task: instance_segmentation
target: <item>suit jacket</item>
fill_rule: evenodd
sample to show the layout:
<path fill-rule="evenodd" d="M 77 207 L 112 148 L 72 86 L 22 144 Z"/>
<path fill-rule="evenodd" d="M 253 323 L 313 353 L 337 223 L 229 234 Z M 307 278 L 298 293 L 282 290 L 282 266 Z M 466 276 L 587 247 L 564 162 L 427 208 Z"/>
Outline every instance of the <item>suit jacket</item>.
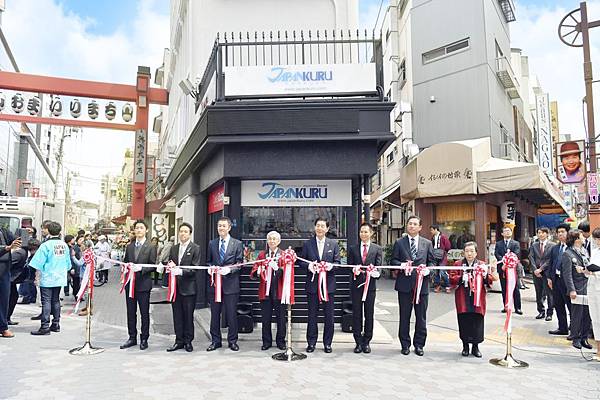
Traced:
<path fill-rule="evenodd" d="M 0 227 L 0 277 L 4 274 L 9 272 L 11 264 L 11 251 L 6 251 L 4 247 L 9 245 L 13 242 L 14 238 L 10 231 L 6 229 Z"/>
<path fill-rule="evenodd" d="M 587 289 L 588 277 L 583 273 L 578 273 L 575 268 L 578 266 L 585 268 L 584 262 L 580 254 L 573 248 L 569 247 L 565 251 L 562 256 L 561 276 L 567 288 L 567 294 L 572 291 L 575 291 L 579 295 L 587 295 Z"/>
<path fill-rule="evenodd" d="M 348 265 L 363 265 L 367 266 L 371 264 L 375 266 L 381 266 L 383 261 L 383 250 L 381 246 L 371 242 L 368 251 L 365 263 L 362 262 L 362 243 L 354 246 L 350 246 L 348 250 Z M 362 293 L 363 287 L 361 285 L 366 281 L 366 274 L 362 273 L 355 278 L 351 269 L 350 271 L 350 282 L 351 290 L 360 290 Z M 376 291 L 376 280 L 379 278 L 375 278 L 370 281 L 368 292 Z"/>
<path fill-rule="evenodd" d="M 230 236 L 223 261 L 220 260 L 219 251 L 220 241 L 220 237 L 215 238 L 209 242 L 208 256 L 207 261 L 208 265 L 213 266 L 226 266 L 241 263 L 244 261 L 243 250 L 243 246 L 242 242 Z M 241 267 L 234 267 L 229 274 L 222 276 L 222 291 L 224 295 L 237 294 L 240 292 L 240 283 L 239 276 Z M 210 286 L 209 291 L 214 296 L 214 286 Z"/>
<path fill-rule="evenodd" d="M 172 261 L 177 265 L 198 266 L 201 262 L 201 256 L 200 247 L 196 244 L 190 241 L 181 260 L 179 260 L 179 256 L 180 244 L 171 247 L 169 253 L 169 260 Z M 182 275 L 176 277 L 177 283 L 177 290 L 179 294 L 186 296 L 196 294 L 196 280 L 197 270 L 183 269 Z"/>
<path fill-rule="evenodd" d="M 318 262 L 322 261 L 339 264 L 341 259 L 340 258 L 339 246 L 336 240 L 325 238 L 322 258 L 320 258 L 316 241 L 316 237 L 313 237 L 304 243 L 302 251 L 302 258 L 312 261 Z M 306 292 L 313 294 L 318 293 L 318 282 L 317 275 L 313 278 L 312 273 L 307 270 L 306 287 Z M 336 286 L 335 273 L 336 266 L 332 270 L 327 272 L 327 290 L 330 295 L 334 294 Z M 307 269 L 308 264 L 305 262 L 301 262 L 300 265 Z"/>
<path fill-rule="evenodd" d="M 152 245 L 149 240 L 145 240 L 144 244 L 141 246 L 137 259 L 135 256 L 135 240 L 127 246 L 125 253 L 124 262 L 128 262 L 142 264 L 156 264 L 156 258 L 157 250 L 156 246 Z M 147 292 L 152 289 L 153 283 L 151 276 L 151 273 L 155 271 L 155 268 L 144 268 L 140 271 L 135 273 L 135 292 Z M 130 286 L 127 283 L 127 288 Z"/>
<path fill-rule="evenodd" d="M 508 249 L 503 238 L 502 240 L 496 242 L 495 247 L 495 257 L 499 264 L 502 260 L 502 259 L 506 253 L 509 248 L 512 252 L 516 254 L 520 260 L 520 245 L 518 241 L 510 239 L 508 247 Z M 501 267 L 497 269 L 500 277 L 504 278 L 504 272 Z"/>
<path fill-rule="evenodd" d="M 548 268 L 544 271 L 547 278 L 553 280 L 557 275 L 558 270 L 561 274 L 562 266 L 562 255 L 564 253 L 560 251 L 561 243 L 559 242 L 552 247 L 550 254 L 550 259 L 548 264 Z"/>
<path fill-rule="evenodd" d="M 280 258 L 278 261 L 279 270 L 273 271 L 273 275 L 271 279 L 270 295 L 278 299 L 281 299 L 281 293 L 283 285 L 283 260 Z M 265 295 L 266 287 L 266 282 L 261 273 L 260 277 L 259 288 L 258 293 L 259 301 L 265 300 L 267 296 Z M 254 264 L 250 274 L 250 279 L 256 279 L 257 275 L 258 268 L 258 264 Z M 267 258 L 266 255 L 267 251 L 261 251 L 257 257 L 258 260 L 263 260 Z M 277 249 L 275 256 L 280 255 L 281 250 Z"/>
<path fill-rule="evenodd" d="M 405 262 L 412 260 L 414 267 L 419 265 L 434 266 L 435 262 L 433 254 L 433 246 L 431 241 L 419 235 L 418 243 L 417 256 L 413 261 L 410 249 L 409 235 L 407 235 L 395 241 L 393 248 L 391 263 L 393 265 L 399 265 Z M 411 275 L 407 276 L 403 270 L 399 270 L 397 274 L 395 286 L 396 291 L 404 293 L 410 293 L 414 291 L 416 284 L 416 270 L 411 271 Z M 429 274 L 423 280 L 420 296 L 428 295 L 429 291 Z"/>
<path fill-rule="evenodd" d="M 546 275 L 546 270 L 550 269 L 548 268 L 551 261 L 551 254 L 554 243 L 547 240 L 545 245 L 543 255 L 541 252 L 541 242 L 538 240 L 531 245 L 528 259 L 529 257 L 530 264 L 534 270 L 538 268 L 542 269 L 544 275 Z"/>

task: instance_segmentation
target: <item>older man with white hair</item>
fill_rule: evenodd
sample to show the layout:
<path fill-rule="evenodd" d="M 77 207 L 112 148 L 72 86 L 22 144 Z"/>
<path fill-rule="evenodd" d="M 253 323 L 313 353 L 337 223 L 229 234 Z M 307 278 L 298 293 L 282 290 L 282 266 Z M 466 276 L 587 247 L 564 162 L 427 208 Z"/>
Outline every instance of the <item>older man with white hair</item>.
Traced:
<path fill-rule="evenodd" d="M 267 243 L 266 250 L 260 252 L 257 259 L 266 261 L 262 263 L 256 263 L 253 268 L 251 274 L 251 278 L 255 280 L 258 275 L 260 281 L 258 294 L 261 307 L 262 337 L 262 350 L 268 350 L 272 345 L 272 331 L 271 327 L 273 314 L 274 311 L 277 328 L 276 335 L 276 345 L 281 350 L 286 350 L 285 339 L 286 335 L 285 312 L 285 308 L 281 306 L 281 290 L 283 286 L 283 282 L 279 282 L 283 279 L 282 269 L 279 262 L 281 237 L 279 233 L 275 231 L 270 231 L 267 235 Z"/>
<path fill-rule="evenodd" d="M 110 260 L 111 250 L 111 244 L 107 240 L 106 235 L 101 235 L 98 237 L 98 241 L 94 248 L 94 252 L 97 256 L 105 258 Z M 108 281 L 108 272 L 112 265 L 110 261 L 100 261 L 98 270 L 99 269 L 101 273 L 99 279 L 100 282 L 107 283 Z"/>

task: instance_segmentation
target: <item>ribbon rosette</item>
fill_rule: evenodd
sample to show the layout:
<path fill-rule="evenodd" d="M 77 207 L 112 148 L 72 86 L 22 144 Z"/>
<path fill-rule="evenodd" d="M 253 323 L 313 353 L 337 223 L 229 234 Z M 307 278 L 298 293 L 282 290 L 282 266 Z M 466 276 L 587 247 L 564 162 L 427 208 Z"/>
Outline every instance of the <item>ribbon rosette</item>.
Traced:
<path fill-rule="evenodd" d="M 176 300 L 177 290 L 177 281 L 176 276 L 172 273 L 172 269 L 176 267 L 175 263 L 171 260 L 167 265 L 166 267 L 166 271 L 169 275 L 168 280 L 168 284 L 167 301 L 169 302 L 173 302 Z"/>
<path fill-rule="evenodd" d="M 367 296 L 370 283 L 371 277 L 372 272 L 376 271 L 377 268 L 372 264 L 371 263 L 368 267 L 367 265 L 365 272 L 366 276 L 364 284 L 362 299 L 363 302 L 366 301 Z"/>
<path fill-rule="evenodd" d="M 315 271 L 313 274 L 312 280 L 314 280 L 315 273 L 318 273 L 318 294 L 320 302 L 325 302 L 329 301 L 327 286 L 327 271 L 328 263 L 324 261 L 317 262 L 313 263 L 315 267 Z"/>
<path fill-rule="evenodd" d="M 222 277 L 220 273 L 220 267 L 216 266 L 211 266 L 208 270 L 211 280 L 211 286 L 214 286 L 215 296 L 214 301 L 218 303 L 222 302 Z"/>
<path fill-rule="evenodd" d="M 296 252 L 290 248 L 283 251 L 280 256 L 283 264 L 283 282 L 281 294 L 281 304 L 294 304 L 295 299 L 294 292 L 294 266 L 297 259 Z"/>
<path fill-rule="evenodd" d="M 480 264 L 474 265 L 473 274 L 469 277 L 469 283 L 470 289 L 473 293 L 474 297 L 474 307 L 481 307 L 481 295 L 483 288 L 483 277 L 486 272 L 486 268 Z"/>
<path fill-rule="evenodd" d="M 84 276 L 82 278 L 82 284 L 76 296 L 77 300 L 73 310 L 73 313 L 77 312 L 80 303 L 88 289 L 90 299 L 93 295 L 93 283 L 95 272 L 95 255 L 91 249 L 87 249 L 83 254 L 83 258 L 85 263 L 87 267 L 84 272 Z"/>
<path fill-rule="evenodd" d="M 514 309 L 514 303 L 513 294 L 516 287 L 517 279 L 517 267 L 519 263 L 519 258 L 515 253 L 508 250 L 502 259 L 503 264 L 502 269 L 505 273 L 506 279 L 506 304 L 505 302 L 506 317 L 504 329 L 508 333 L 510 333 L 512 328 L 512 313 Z"/>
<path fill-rule="evenodd" d="M 131 299 L 135 297 L 135 273 L 132 268 L 132 263 L 121 264 L 121 276 L 120 280 L 121 286 L 120 293 L 122 293 L 128 283 L 129 284 L 128 295 Z"/>
<path fill-rule="evenodd" d="M 428 268 L 424 265 L 420 265 L 415 268 L 415 269 L 417 273 L 416 278 L 416 282 L 414 294 L 414 301 L 413 299 L 414 304 L 419 304 L 420 298 L 420 294 L 422 286 L 424 274 L 427 269 L 428 271 Z M 408 267 L 412 269 L 412 266 Z"/>

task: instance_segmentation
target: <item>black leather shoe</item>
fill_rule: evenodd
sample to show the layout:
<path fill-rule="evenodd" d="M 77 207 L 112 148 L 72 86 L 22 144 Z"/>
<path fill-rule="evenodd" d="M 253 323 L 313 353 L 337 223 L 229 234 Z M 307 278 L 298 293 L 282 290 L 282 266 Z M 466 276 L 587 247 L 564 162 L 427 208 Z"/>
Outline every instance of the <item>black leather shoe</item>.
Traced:
<path fill-rule="evenodd" d="M 572 345 L 573 347 L 577 349 L 581 349 L 582 348 L 582 344 L 581 343 L 579 340 L 573 340 Z"/>
<path fill-rule="evenodd" d="M 171 346 L 171 347 L 166 349 L 167 352 L 171 352 L 176 351 L 182 349 L 184 349 L 184 344 L 180 343 L 176 343 Z"/>
<path fill-rule="evenodd" d="M 587 339 L 580 341 L 582 347 L 583 347 L 587 349 L 592 349 L 593 347 L 588 341 Z"/>
<path fill-rule="evenodd" d="M 551 321 L 552 319 L 552 315 L 546 315 L 545 320 L 546 321 Z"/>
<path fill-rule="evenodd" d="M 480 358 L 482 357 L 482 355 L 478 348 L 478 346 L 477 344 L 473 344 L 472 346 L 471 355 L 472 353 L 475 357 Z"/>
<path fill-rule="evenodd" d="M 41 320 L 42 315 L 40 314 L 36 316 L 29 318 L 32 320 Z"/>
<path fill-rule="evenodd" d="M 574 338 L 571 333 L 570 335 L 568 335 L 566 339 L 569 341 L 573 341 L 574 339 Z"/>
<path fill-rule="evenodd" d="M 469 345 L 467 344 L 463 344 L 463 349 L 461 353 L 462 356 L 464 357 L 468 357 L 469 353 L 470 355 L 469 349 Z"/>
<path fill-rule="evenodd" d="M 534 318 L 537 319 L 541 319 L 545 318 L 545 312 L 541 312 Z"/>
<path fill-rule="evenodd" d="M 9 320 L 7 321 L 7 325 L 12 326 L 18 325 L 20 323 L 15 321 Z"/>
<path fill-rule="evenodd" d="M 423 356 L 424 354 L 424 353 L 423 349 L 419 347 L 415 347 L 415 350 L 414 351 L 417 356 Z"/>
<path fill-rule="evenodd" d="M 184 346 L 185 351 L 188 352 L 193 352 L 193 348 L 192 343 L 186 343 Z"/>
<path fill-rule="evenodd" d="M 564 331 L 558 329 L 554 330 L 548 331 L 549 334 L 554 335 L 564 335 L 564 336 L 568 335 L 568 332 L 566 331 Z"/>
<path fill-rule="evenodd" d="M 229 349 L 233 351 L 238 351 L 239 349 L 239 347 L 237 343 L 233 343 L 229 344 Z"/>
<path fill-rule="evenodd" d="M 36 331 L 32 331 L 31 334 L 32 335 L 36 336 L 45 335 L 49 335 L 51 331 L 50 330 L 49 328 L 44 328 L 46 329 L 41 328 Z"/>
<path fill-rule="evenodd" d="M 210 352 L 222 347 L 222 345 L 220 344 L 211 343 L 207 349 L 205 350 L 208 352 Z"/>
<path fill-rule="evenodd" d="M 404 355 L 409 355 L 410 353 L 410 349 L 408 348 L 402 348 L 401 350 L 401 354 Z"/>
<path fill-rule="evenodd" d="M 278 344 L 277 347 L 279 350 L 284 351 L 287 349 L 286 345 L 284 344 Z"/>
<path fill-rule="evenodd" d="M 515 313 L 519 315 L 523 315 L 523 313 L 521 309 L 517 309 L 516 308 Z"/>
<path fill-rule="evenodd" d="M 325 345 L 324 348 L 324 352 L 327 353 L 332 353 L 332 347 L 329 345 Z"/>
<path fill-rule="evenodd" d="M 506 313 L 506 309 L 502 309 L 501 312 L 502 313 Z"/>
<path fill-rule="evenodd" d="M 371 354 L 371 349 L 369 343 L 367 343 L 363 345 L 363 353 L 369 354 L 370 352 Z"/>
<path fill-rule="evenodd" d="M 55 332 L 56 333 L 60 332 L 60 326 L 58 325 L 51 325 L 49 329 L 50 329 L 51 332 Z"/>
<path fill-rule="evenodd" d="M 362 352 L 362 346 L 358 344 L 357 343 L 354 349 L 354 353 L 358 353 L 357 354 Z"/>
<path fill-rule="evenodd" d="M 315 348 L 315 346 L 313 345 L 307 345 L 306 350 L 307 353 L 311 353 L 314 352 Z"/>
<path fill-rule="evenodd" d="M 265 351 L 271 348 L 271 345 L 268 345 L 264 344 L 261 346 L 261 350 L 264 351 Z"/>
<path fill-rule="evenodd" d="M 136 345 L 137 345 L 137 341 L 134 339 L 129 339 L 119 347 L 121 348 L 119 349 L 124 349 L 132 347 Z"/>
<path fill-rule="evenodd" d="M 141 340 L 140 343 L 139 348 L 140 346 L 140 350 L 146 350 L 148 347 L 148 341 L 146 340 Z"/>

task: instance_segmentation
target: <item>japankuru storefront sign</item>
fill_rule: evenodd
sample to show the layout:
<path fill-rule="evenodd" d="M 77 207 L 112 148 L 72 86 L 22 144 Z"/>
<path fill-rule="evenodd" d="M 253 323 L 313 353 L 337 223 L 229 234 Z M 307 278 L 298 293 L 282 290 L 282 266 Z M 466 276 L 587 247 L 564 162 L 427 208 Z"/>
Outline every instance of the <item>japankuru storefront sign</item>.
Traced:
<path fill-rule="evenodd" d="M 352 187 L 351 180 L 249 180 L 241 182 L 241 206 L 268 206 L 275 207 L 298 206 L 309 206 L 313 207 L 324 206 L 352 206 Z"/>
<path fill-rule="evenodd" d="M 375 63 L 365 64 L 333 64 L 258 66 L 224 67 L 225 81 L 225 97 L 261 96 L 283 96 L 287 95 L 294 96 L 305 94 L 370 93 L 377 91 Z"/>

